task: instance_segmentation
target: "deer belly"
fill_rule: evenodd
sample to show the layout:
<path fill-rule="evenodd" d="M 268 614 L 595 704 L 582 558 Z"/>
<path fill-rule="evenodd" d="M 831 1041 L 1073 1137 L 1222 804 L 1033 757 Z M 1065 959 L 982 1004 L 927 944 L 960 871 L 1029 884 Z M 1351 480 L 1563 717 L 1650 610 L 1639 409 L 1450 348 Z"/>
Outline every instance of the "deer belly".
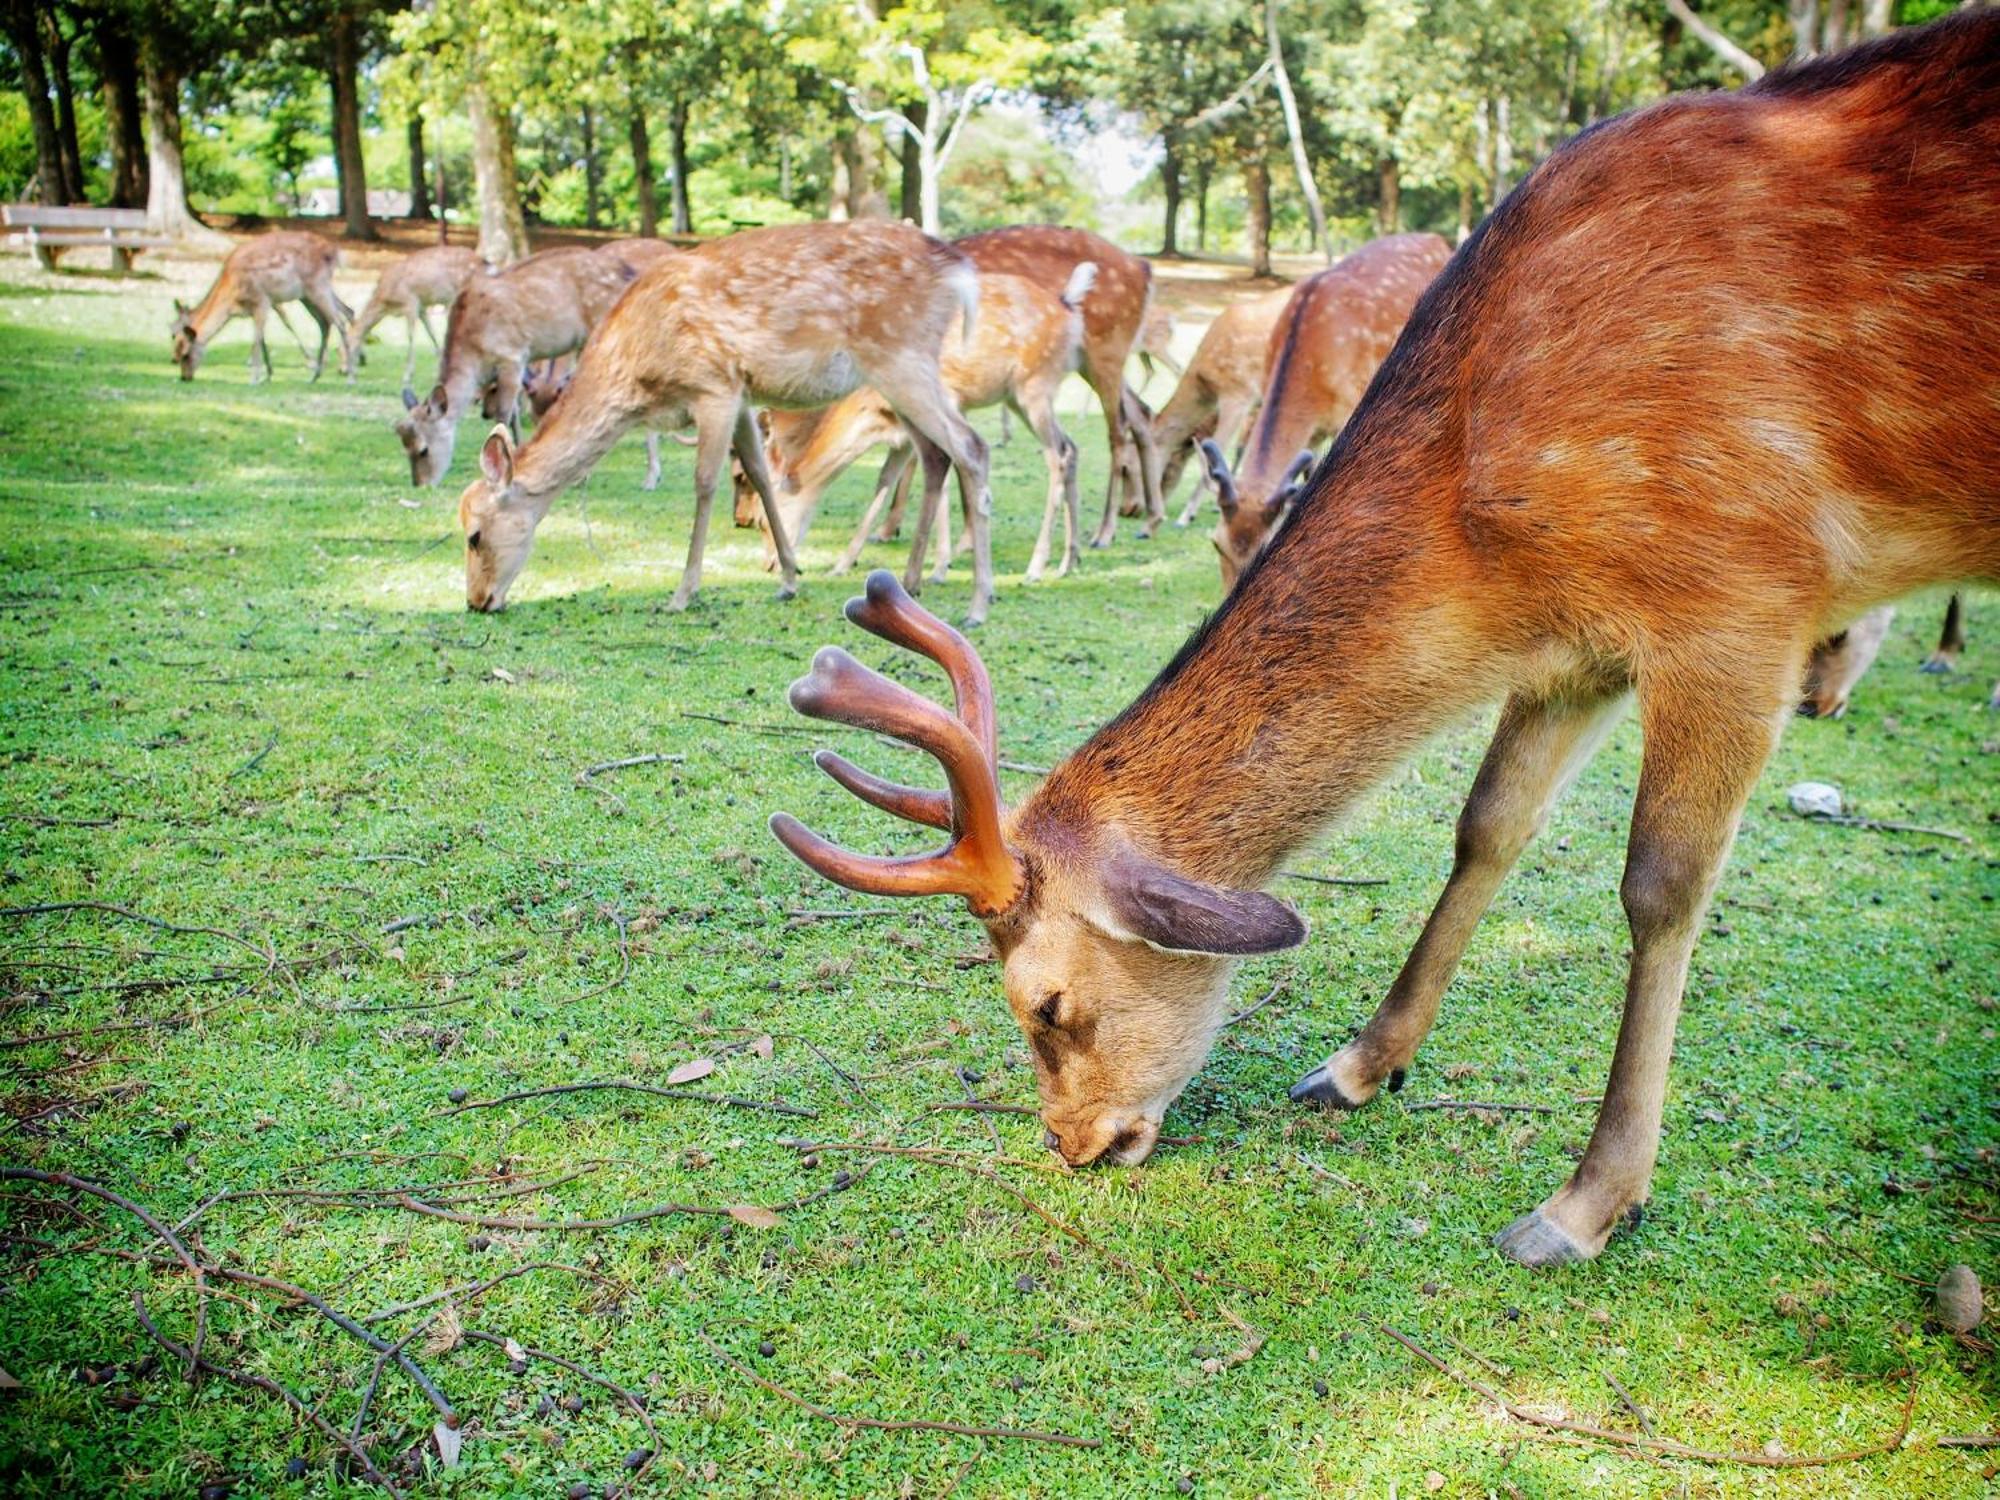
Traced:
<path fill-rule="evenodd" d="M 786 351 L 747 372 L 752 397 L 758 404 L 797 409 L 811 409 L 826 406 L 853 392 L 862 382 L 862 373 L 856 361 L 846 352 Z"/>

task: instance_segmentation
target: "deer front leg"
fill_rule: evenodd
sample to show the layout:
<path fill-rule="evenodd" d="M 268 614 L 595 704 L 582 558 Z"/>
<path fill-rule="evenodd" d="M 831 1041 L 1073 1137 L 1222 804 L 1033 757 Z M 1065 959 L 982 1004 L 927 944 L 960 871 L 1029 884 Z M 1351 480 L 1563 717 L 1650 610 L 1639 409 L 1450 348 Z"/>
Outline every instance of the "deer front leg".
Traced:
<path fill-rule="evenodd" d="M 418 325 L 422 325 L 427 333 L 431 330 L 421 308 L 406 315 L 406 357 L 402 381 L 405 387 L 412 386 L 417 360 L 416 336 Z"/>
<path fill-rule="evenodd" d="M 1056 421 L 1051 392 L 1036 391 L 1032 400 L 1023 404 L 1022 414 L 1041 444 L 1050 476 L 1041 526 L 1025 575 L 1027 581 L 1040 581 L 1046 568 L 1055 517 L 1059 507 L 1064 508 L 1065 554 L 1055 576 L 1065 577 L 1077 563 L 1077 450 Z"/>
<path fill-rule="evenodd" d="M 311 357 L 312 369 L 311 381 L 316 383 L 323 373 L 326 352 L 333 323 L 312 300 L 307 300 L 305 304 L 308 313 L 318 325 L 320 337 L 316 353 Z"/>
<path fill-rule="evenodd" d="M 1963 632 L 1961 596 L 1956 591 L 1950 596 L 1937 647 L 1922 665 L 1921 670 L 1927 673 L 1940 674 L 1949 673 L 1956 670 L 1959 657 L 1967 643 Z"/>
<path fill-rule="evenodd" d="M 667 605 L 669 611 L 684 611 L 699 588 L 709 519 L 716 486 L 735 435 L 737 415 L 741 405 L 740 397 L 707 400 L 692 411 L 697 429 L 695 472 L 695 508 L 689 550 L 680 584 Z"/>
<path fill-rule="evenodd" d="M 1458 824 L 1453 870 L 1422 934 L 1389 991 L 1361 1033 L 1293 1087 L 1290 1098 L 1345 1109 L 1357 1108 L 1372 1099 L 1384 1083 L 1394 1092 L 1436 1019 L 1441 999 L 1480 920 L 1503 881 L 1560 798 L 1615 723 L 1624 702 L 1624 690 L 1605 687 L 1569 699 L 1535 700 L 1516 695 L 1507 702 Z"/>
<path fill-rule="evenodd" d="M 760 499 L 768 525 L 770 538 L 775 548 L 781 576 L 778 598 L 789 599 L 797 594 L 797 563 L 793 543 L 778 509 L 765 460 L 762 435 L 749 404 L 739 402 L 732 423 L 735 452 L 744 472 Z"/>
<path fill-rule="evenodd" d="M 830 576 L 841 576 L 852 569 L 866 545 L 878 517 L 906 478 L 914 450 L 907 442 L 891 450 L 880 471 L 870 504 L 845 551 L 830 572 Z"/>
<path fill-rule="evenodd" d="M 906 465 L 900 472 L 888 512 L 880 527 L 873 535 L 873 540 L 880 542 L 892 541 L 899 538 L 906 513 L 913 476 L 916 470 Z"/>
<path fill-rule="evenodd" d="M 949 472 L 949 461 L 942 449 L 913 431 L 912 437 L 923 475 L 923 487 L 918 501 L 909 554 L 904 571 L 905 590 L 914 594 L 921 590 L 923 561 L 930 544 L 931 530 L 940 518 L 943 508 L 944 485 Z"/>
<path fill-rule="evenodd" d="M 1103 514 L 1100 524 L 1089 545 L 1094 548 L 1101 548 L 1109 545 L 1115 535 L 1122 476 L 1123 434 L 1120 418 L 1120 381 L 1112 380 L 1107 391 L 1103 383 L 1092 382 L 1105 414 L 1108 437 L 1110 466 Z"/>
<path fill-rule="evenodd" d="M 271 377 L 271 366 L 265 339 L 267 318 L 271 304 L 259 301 L 252 309 L 253 336 L 249 359 L 251 384 L 259 384 Z"/>
<path fill-rule="evenodd" d="M 1625 1006 L 1603 1103 L 1585 1155 L 1564 1187 L 1498 1234 L 1495 1244 L 1510 1259 L 1533 1268 L 1595 1257 L 1613 1229 L 1645 1202 L 1658 1149 L 1669 1061 L 1691 953 L 1748 793 L 1765 763 L 1803 667 L 1803 648 L 1770 678 L 1767 702 L 1747 705 L 1741 679 L 1691 688 L 1643 681 L 1640 692 L 1645 748 L 1621 894 L 1633 940 Z M 1720 643 L 1713 660 L 1726 661 L 1741 642 Z"/>
<path fill-rule="evenodd" d="M 642 484 L 642 490 L 646 492 L 656 491 L 661 481 L 662 469 L 660 434 L 654 431 L 648 431 L 645 438 L 645 449 L 647 461 L 647 468 Z"/>
<path fill-rule="evenodd" d="M 271 309 L 277 316 L 281 324 L 293 339 L 305 361 L 311 363 L 313 357 L 289 316 L 283 304 L 274 302 L 270 304 Z"/>

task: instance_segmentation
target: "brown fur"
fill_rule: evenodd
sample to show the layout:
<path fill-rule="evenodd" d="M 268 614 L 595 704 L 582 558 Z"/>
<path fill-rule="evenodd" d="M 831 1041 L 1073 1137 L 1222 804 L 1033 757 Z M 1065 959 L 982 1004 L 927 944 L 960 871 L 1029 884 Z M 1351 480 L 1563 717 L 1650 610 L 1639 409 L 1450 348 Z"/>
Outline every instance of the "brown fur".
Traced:
<path fill-rule="evenodd" d="M 475 251 L 465 247 L 442 245 L 427 247 L 404 256 L 383 270 L 366 304 L 348 328 L 343 345 L 342 374 L 352 376 L 362 356 L 362 346 L 370 331 L 387 316 L 400 315 L 407 321 L 408 342 L 404 380 L 406 387 L 413 377 L 416 357 L 415 337 L 420 324 L 437 350 L 442 351 L 424 313 L 432 306 L 449 306 L 483 264 Z"/>
<path fill-rule="evenodd" d="M 469 608 L 497 611 L 527 557 L 535 528 L 560 492 L 584 476 L 621 433 L 635 425 L 668 430 L 691 422 L 697 427 L 696 510 L 688 561 L 671 607 L 685 608 L 699 584 L 709 510 L 722 463 L 733 445 L 771 515 L 776 508 L 748 403 L 820 407 L 868 383 L 881 391 L 914 433 L 925 465 L 927 497 L 936 495 L 953 466 L 971 507 L 982 581 L 991 577 L 984 445 L 958 412 L 940 379 L 937 354 L 947 330 L 973 317 L 977 276 L 962 254 L 906 225 L 858 222 L 789 225 L 749 231 L 664 259 L 636 282 L 586 344 L 569 388 L 516 459 L 503 433 L 488 439 L 479 478 L 461 496 Z M 796 568 L 789 539 L 781 525 L 774 530 L 786 594 L 795 588 Z M 988 592 L 975 586 L 974 613 L 983 612 Z"/>
<path fill-rule="evenodd" d="M 1435 234 L 1402 234 L 1373 241 L 1294 287 L 1266 343 L 1261 409 L 1246 441 L 1239 474 L 1217 477 L 1220 515 L 1213 537 L 1226 590 L 1264 546 L 1304 487 L 1301 457 L 1341 430 L 1400 334 L 1420 296 L 1450 258 L 1450 248 Z"/>
<path fill-rule="evenodd" d="M 339 258 L 338 248 L 315 234 L 275 230 L 236 247 L 225 260 L 217 278 L 199 304 L 190 309 L 176 300 L 172 326 L 173 355 L 184 381 L 192 381 L 209 342 L 233 316 L 250 316 L 254 330 L 250 360 L 253 382 L 270 378 L 271 368 L 265 341 L 265 319 L 274 308 L 296 338 L 279 304 L 300 300 L 321 330 L 318 355 L 311 355 L 314 381 L 321 375 L 330 331 L 344 329 L 353 313 L 336 295 L 331 280 Z"/>
<path fill-rule="evenodd" d="M 1162 457 L 1161 491 L 1163 502 L 1171 499 L 1197 440 L 1208 439 L 1227 449 L 1256 410 L 1261 398 L 1271 335 L 1292 295 L 1289 287 L 1229 305 L 1210 324 L 1170 398 L 1153 420 L 1154 441 Z M 1198 488 L 1176 523 L 1187 525 L 1199 507 L 1201 492 Z"/>
<path fill-rule="evenodd" d="M 1668 1058 L 1690 955 L 1746 799 L 1792 708 L 1813 641 L 1877 604 L 1933 582 L 2000 578 L 2000 456 L 1991 407 L 2000 367 L 2000 14 L 1981 10 L 1776 74 L 1741 92 L 1677 98 L 1587 131 L 1541 164 L 1460 251 L 1429 292 L 1294 513 L 1214 617 L 1138 701 L 1054 771 L 1002 827 L 1020 889 L 988 923 L 1014 1014 L 1031 1037 L 1054 1002 L 1063 1036 L 1094 1025 L 1093 1042 L 1039 1072 L 1044 1118 L 1070 1161 L 1135 1160 L 1152 1147 L 1161 1113 L 1200 1064 L 1225 1013 L 1229 960 L 1140 939 L 1119 913 L 1135 858 L 1226 896 L 1262 886 L 1434 732 L 1500 696 L 1507 705 L 1462 817 L 1452 876 L 1403 971 L 1363 1032 L 1300 1083 L 1295 1097 L 1352 1108 L 1411 1062 L 1473 929 L 1514 860 L 1635 690 L 1645 752 L 1621 890 L 1633 940 L 1624 1016 L 1597 1127 L 1570 1183 L 1499 1236 L 1503 1253 L 1532 1266 L 1592 1256 L 1647 1193 L 1660 1135 Z M 865 889 L 888 885 L 877 869 L 835 865 L 812 861 Z M 1245 936 L 1280 937 L 1275 917 L 1251 910 Z"/>

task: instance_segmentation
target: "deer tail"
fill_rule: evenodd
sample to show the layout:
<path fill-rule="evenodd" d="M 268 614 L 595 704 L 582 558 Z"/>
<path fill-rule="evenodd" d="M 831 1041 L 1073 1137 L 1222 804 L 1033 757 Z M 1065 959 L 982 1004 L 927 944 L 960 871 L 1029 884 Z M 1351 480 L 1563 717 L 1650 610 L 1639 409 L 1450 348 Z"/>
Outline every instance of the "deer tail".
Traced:
<path fill-rule="evenodd" d="M 961 260 L 945 273 L 946 279 L 959 305 L 962 316 L 962 338 L 968 346 L 972 339 L 977 317 L 979 301 L 978 273 L 970 260 Z"/>
<path fill-rule="evenodd" d="M 1078 311 L 1093 287 L 1097 276 L 1097 265 L 1090 261 L 1084 261 L 1077 264 L 1070 276 L 1061 297 L 1063 305 L 1072 312 Z"/>

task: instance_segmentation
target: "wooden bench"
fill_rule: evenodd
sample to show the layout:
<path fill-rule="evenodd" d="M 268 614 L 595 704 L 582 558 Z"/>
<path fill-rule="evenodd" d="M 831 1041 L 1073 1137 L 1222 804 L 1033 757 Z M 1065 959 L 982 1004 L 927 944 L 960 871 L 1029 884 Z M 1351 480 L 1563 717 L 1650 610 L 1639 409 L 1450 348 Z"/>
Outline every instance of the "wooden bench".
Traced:
<path fill-rule="evenodd" d="M 0 223 L 17 232 L 8 235 L 9 243 L 26 246 L 44 270 L 55 271 L 58 251 L 79 246 L 107 246 L 111 251 L 111 271 L 120 275 L 130 273 L 133 251 L 168 244 L 169 240 L 146 233 L 146 212 L 141 209 L 82 207 L 54 207 L 18 203 L 0 205 Z"/>

